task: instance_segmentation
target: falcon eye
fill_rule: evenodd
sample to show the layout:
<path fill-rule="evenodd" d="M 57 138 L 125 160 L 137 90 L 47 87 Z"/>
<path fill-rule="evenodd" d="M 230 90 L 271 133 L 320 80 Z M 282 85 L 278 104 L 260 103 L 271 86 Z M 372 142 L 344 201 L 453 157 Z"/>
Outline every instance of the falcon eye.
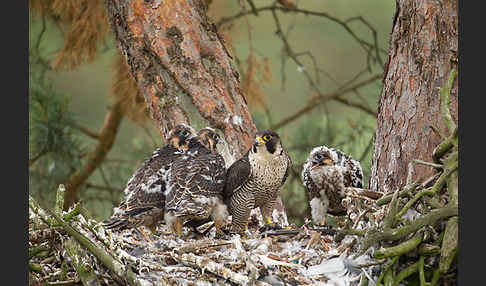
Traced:
<path fill-rule="evenodd" d="M 267 141 L 271 140 L 272 136 L 270 135 L 266 135 L 262 138 L 266 141 Z"/>
<path fill-rule="evenodd" d="M 188 131 L 184 130 L 180 133 L 184 136 L 187 136 L 188 135 Z"/>
<path fill-rule="evenodd" d="M 323 157 L 323 155 L 319 153 L 315 155 L 315 156 L 317 160 L 321 160 Z"/>

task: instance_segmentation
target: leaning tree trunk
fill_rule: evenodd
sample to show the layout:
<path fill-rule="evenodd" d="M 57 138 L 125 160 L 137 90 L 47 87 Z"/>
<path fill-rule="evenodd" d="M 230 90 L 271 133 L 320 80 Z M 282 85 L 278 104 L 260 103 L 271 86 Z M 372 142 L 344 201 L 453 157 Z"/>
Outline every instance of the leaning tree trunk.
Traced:
<path fill-rule="evenodd" d="M 449 136 L 451 132 L 446 126 L 440 112 L 441 101 L 439 95 L 440 88 L 444 87 L 451 71 L 457 70 L 458 32 L 458 10 L 456 1 L 448 0 L 415 0 L 409 1 L 397 0 L 396 12 L 390 42 L 388 62 L 385 67 L 384 82 L 379 104 L 370 186 L 371 190 L 387 192 L 405 186 L 409 162 L 415 159 L 430 161 L 433 150 L 443 139 L 431 128 L 436 127 L 442 135 Z M 458 84 L 456 79 L 451 90 L 451 110 L 453 119 L 457 125 Z M 415 165 L 413 179 L 426 178 L 432 175 L 434 171 L 431 167 Z"/>
<path fill-rule="evenodd" d="M 239 86 L 238 74 L 232 65 L 231 58 L 215 26 L 206 15 L 206 1 L 198 0 L 148 1 L 144 0 L 111 0 L 106 2 L 107 10 L 119 49 L 126 59 L 131 72 L 144 96 L 156 125 L 165 137 L 172 126 L 179 123 L 190 123 L 188 106 L 183 104 L 184 100 L 190 99 L 200 115 L 213 127 L 223 131 L 231 153 L 236 158 L 241 157 L 251 146 L 256 129 Z M 277 208 L 284 215 L 284 208 L 280 199 Z"/>

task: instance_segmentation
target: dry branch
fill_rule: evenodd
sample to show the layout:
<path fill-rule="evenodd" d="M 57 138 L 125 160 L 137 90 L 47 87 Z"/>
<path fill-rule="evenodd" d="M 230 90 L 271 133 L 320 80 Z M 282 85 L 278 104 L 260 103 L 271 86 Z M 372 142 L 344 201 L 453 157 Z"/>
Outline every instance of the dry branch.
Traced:
<path fill-rule="evenodd" d="M 73 237 L 84 247 L 88 250 L 94 255 L 108 268 L 113 271 L 117 275 L 126 279 L 132 285 L 137 285 L 141 286 L 140 282 L 130 268 L 126 267 L 118 261 L 100 245 L 98 245 L 85 236 L 75 227 L 71 225 L 56 214 L 54 212 L 47 210 L 47 213 L 55 219 L 64 229 L 68 233 Z"/>
<path fill-rule="evenodd" d="M 173 256 L 175 260 L 185 265 L 192 267 L 196 267 L 200 268 L 203 272 L 208 271 L 217 275 L 221 277 L 229 280 L 238 285 L 247 285 L 250 283 L 250 279 L 246 276 L 235 272 L 209 259 L 204 257 L 198 256 L 192 253 L 184 253 L 180 255 L 174 254 Z"/>
<path fill-rule="evenodd" d="M 321 103 L 330 100 L 334 100 L 345 101 L 343 96 L 348 93 L 360 88 L 378 79 L 382 78 L 383 74 L 377 74 L 364 80 L 349 87 L 327 94 L 319 93 L 318 95 L 314 96 L 308 101 L 307 105 L 296 112 L 292 115 L 285 118 L 271 127 L 271 129 L 276 130 L 292 122 L 317 107 Z M 377 116 L 375 111 L 365 110 L 366 111 L 370 111 L 373 116 Z"/>
<path fill-rule="evenodd" d="M 116 102 L 109 110 L 105 117 L 103 125 L 98 133 L 99 135 L 99 139 L 95 148 L 92 152 L 90 152 L 84 165 L 71 176 L 67 181 L 63 209 L 67 210 L 74 201 L 79 188 L 85 181 L 99 166 L 103 161 L 108 153 L 111 149 L 115 140 L 117 132 L 122 120 L 123 116 L 120 102 Z"/>

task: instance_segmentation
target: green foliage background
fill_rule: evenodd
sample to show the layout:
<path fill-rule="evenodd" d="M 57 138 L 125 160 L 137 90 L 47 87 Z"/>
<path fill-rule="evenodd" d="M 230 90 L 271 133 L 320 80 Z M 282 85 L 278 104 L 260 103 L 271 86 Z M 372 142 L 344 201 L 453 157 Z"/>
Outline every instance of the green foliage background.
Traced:
<path fill-rule="evenodd" d="M 46 63 L 39 59 L 39 54 L 45 59 L 51 58 L 62 45 L 62 36 L 57 27 L 50 22 L 46 22 L 46 30 L 38 47 L 34 45 L 42 28 L 41 20 L 30 15 L 30 35 L 29 136 L 29 159 L 33 158 L 40 152 L 48 152 L 29 168 L 29 192 L 45 206 L 52 207 L 57 184 L 62 183 L 83 161 L 83 154 L 95 143 L 93 139 L 82 134 L 73 126 L 73 122 L 97 131 L 102 125 L 104 116 L 111 101 L 108 95 L 113 81 L 115 57 L 118 51 L 111 35 L 103 45 L 100 54 L 94 62 L 84 64 L 72 71 L 52 71 L 42 72 Z M 241 19 L 234 23 L 231 43 L 239 59 L 246 59 L 252 50 L 259 59 L 267 58 L 273 79 L 263 85 L 264 100 L 270 112 L 271 118 L 259 107 L 249 106 L 253 119 L 259 129 L 269 128 L 271 120 L 274 124 L 304 106 L 313 94 L 305 78 L 296 65 L 289 58 L 282 70 L 282 42 L 275 34 L 275 28 L 271 13 L 262 13 L 257 17 L 249 15 L 251 42 L 246 21 Z M 335 147 L 360 160 L 365 174 L 365 187 L 368 183 L 373 149 L 372 140 L 377 119 L 359 110 L 336 102 L 329 102 L 316 108 L 312 112 L 278 130 L 293 159 L 295 174 L 300 175 L 302 164 L 313 147 L 323 145 Z M 289 13 L 279 13 L 284 30 L 292 27 L 287 38 L 296 52 L 311 51 L 319 68 L 323 71 L 320 75 L 319 87 L 324 93 L 334 91 L 366 67 L 366 56 L 359 46 L 342 27 L 327 19 Z M 102 165 L 87 181 L 98 188 L 83 186 L 80 195 L 86 207 L 97 219 L 106 219 L 112 212 L 112 208 L 121 200 L 123 187 L 139 164 L 149 157 L 153 150 L 161 144 L 158 133 L 150 122 L 144 128 L 124 118 L 113 148 Z M 360 15 L 376 29 L 379 46 L 387 51 L 395 7 L 394 1 L 361 0 L 308 0 L 299 2 L 299 8 L 325 12 L 342 20 Z M 282 191 L 282 195 L 291 222 L 301 224 L 309 211 L 306 192 L 298 176 L 290 176 Z M 382 82 L 378 80 L 359 90 L 359 95 L 351 93 L 347 97 L 360 100 L 376 110 Z M 237 13 L 240 9 L 237 1 L 213 1 L 210 14 L 229 16 Z M 372 41 L 372 34 L 367 27 L 357 22 L 351 22 L 351 26 L 359 36 Z M 362 80 L 381 71 L 383 67 L 375 63 L 357 79 Z M 312 75 L 313 63 L 310 57 L 300 57 L 306 68 Z M 269 5 L 274 1 L 254 1 L 259 6 Z M 282 83 L 282 71 L 285 72 L 286 81 Z"/>

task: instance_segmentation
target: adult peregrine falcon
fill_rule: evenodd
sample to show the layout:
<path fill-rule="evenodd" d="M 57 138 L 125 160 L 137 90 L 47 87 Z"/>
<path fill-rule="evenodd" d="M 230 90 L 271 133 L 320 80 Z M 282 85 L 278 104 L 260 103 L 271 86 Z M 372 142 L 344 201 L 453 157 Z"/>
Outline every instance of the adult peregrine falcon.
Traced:
<path fill-rule="evenodd" d="M 111 218 L 103 222 L 105 227 L 111 229 L 121 230 L 134 227 L 147 226 L 153 231 L 159 222 L 163 219 L 165 203 L 165 193 L 167 185 L 167 176 L 171 168 L 174 161 L 183 156 L 188 147 L 189 139 L 195 136 L 195 131 L 192 127 L 182 124 L 176 126 L 169 132 L 167 145 L 154 151 L 151 157 L 142 164 L 136 171 L 128 182 L 124 190 L 125 198 L 115 210 Z M 148 241 L 151 241 L 147 234 L 139 227 L 139 231 L 145 236 Z"/>
<path fill-rule="evenodd" d="M 346 215 L 346 210 L 340 201 L 345 197 L 345 187 L 351 187 L 362 188 L 363 173 L 359 162 L 337 149 L 324 146 L 314 147 L 304 164 L 302 174 L 303 181 L 309 195 L 312 219 L 316 225 L 325 225 L 325 217 L 327 213 L 334 215 Z"/>
<path fill-rule="evenodd" d="M 165 218 L 170 230 L 178 236 L 182 235 L 182 226 L 187 222 L 202 222 L 209 218 L 213 220 L 215 224 L 217 232 L 221 234 L 221 227 L 225 225 L 226 220 L 229 215 L 227 209 L 222 200 L 222 195 L 225 179 L 225 163 L 223 157 L 216 151 L 216 145 L 220 139 L 214 129 L 207 127 L 198 131 L 197 135 L 190 140 L 188 150 L 173 166 L 170 172 Z"/>
<path fill-rule="evenodd" d="M 274 204 L 279 194 L 280 187 L 283 185 L 287 177 L 292 163 L 290 158 L 283 146 L 280 138 L 276 132 L 269 130 L 257 132 L 255 141 L 253 145 L 243 157 L 233 163 L 227 171 L 225 188 L 224 189 L 224 199 L 229 208 L 232 215 L 232 225 L 231 232 L 236 233 L 243 233 L 248 227 L 248 222 L 250 213 L 252 209 L 259 207 L 265 221 L 269 225 L 273 224 L 271 218 Z"/>

